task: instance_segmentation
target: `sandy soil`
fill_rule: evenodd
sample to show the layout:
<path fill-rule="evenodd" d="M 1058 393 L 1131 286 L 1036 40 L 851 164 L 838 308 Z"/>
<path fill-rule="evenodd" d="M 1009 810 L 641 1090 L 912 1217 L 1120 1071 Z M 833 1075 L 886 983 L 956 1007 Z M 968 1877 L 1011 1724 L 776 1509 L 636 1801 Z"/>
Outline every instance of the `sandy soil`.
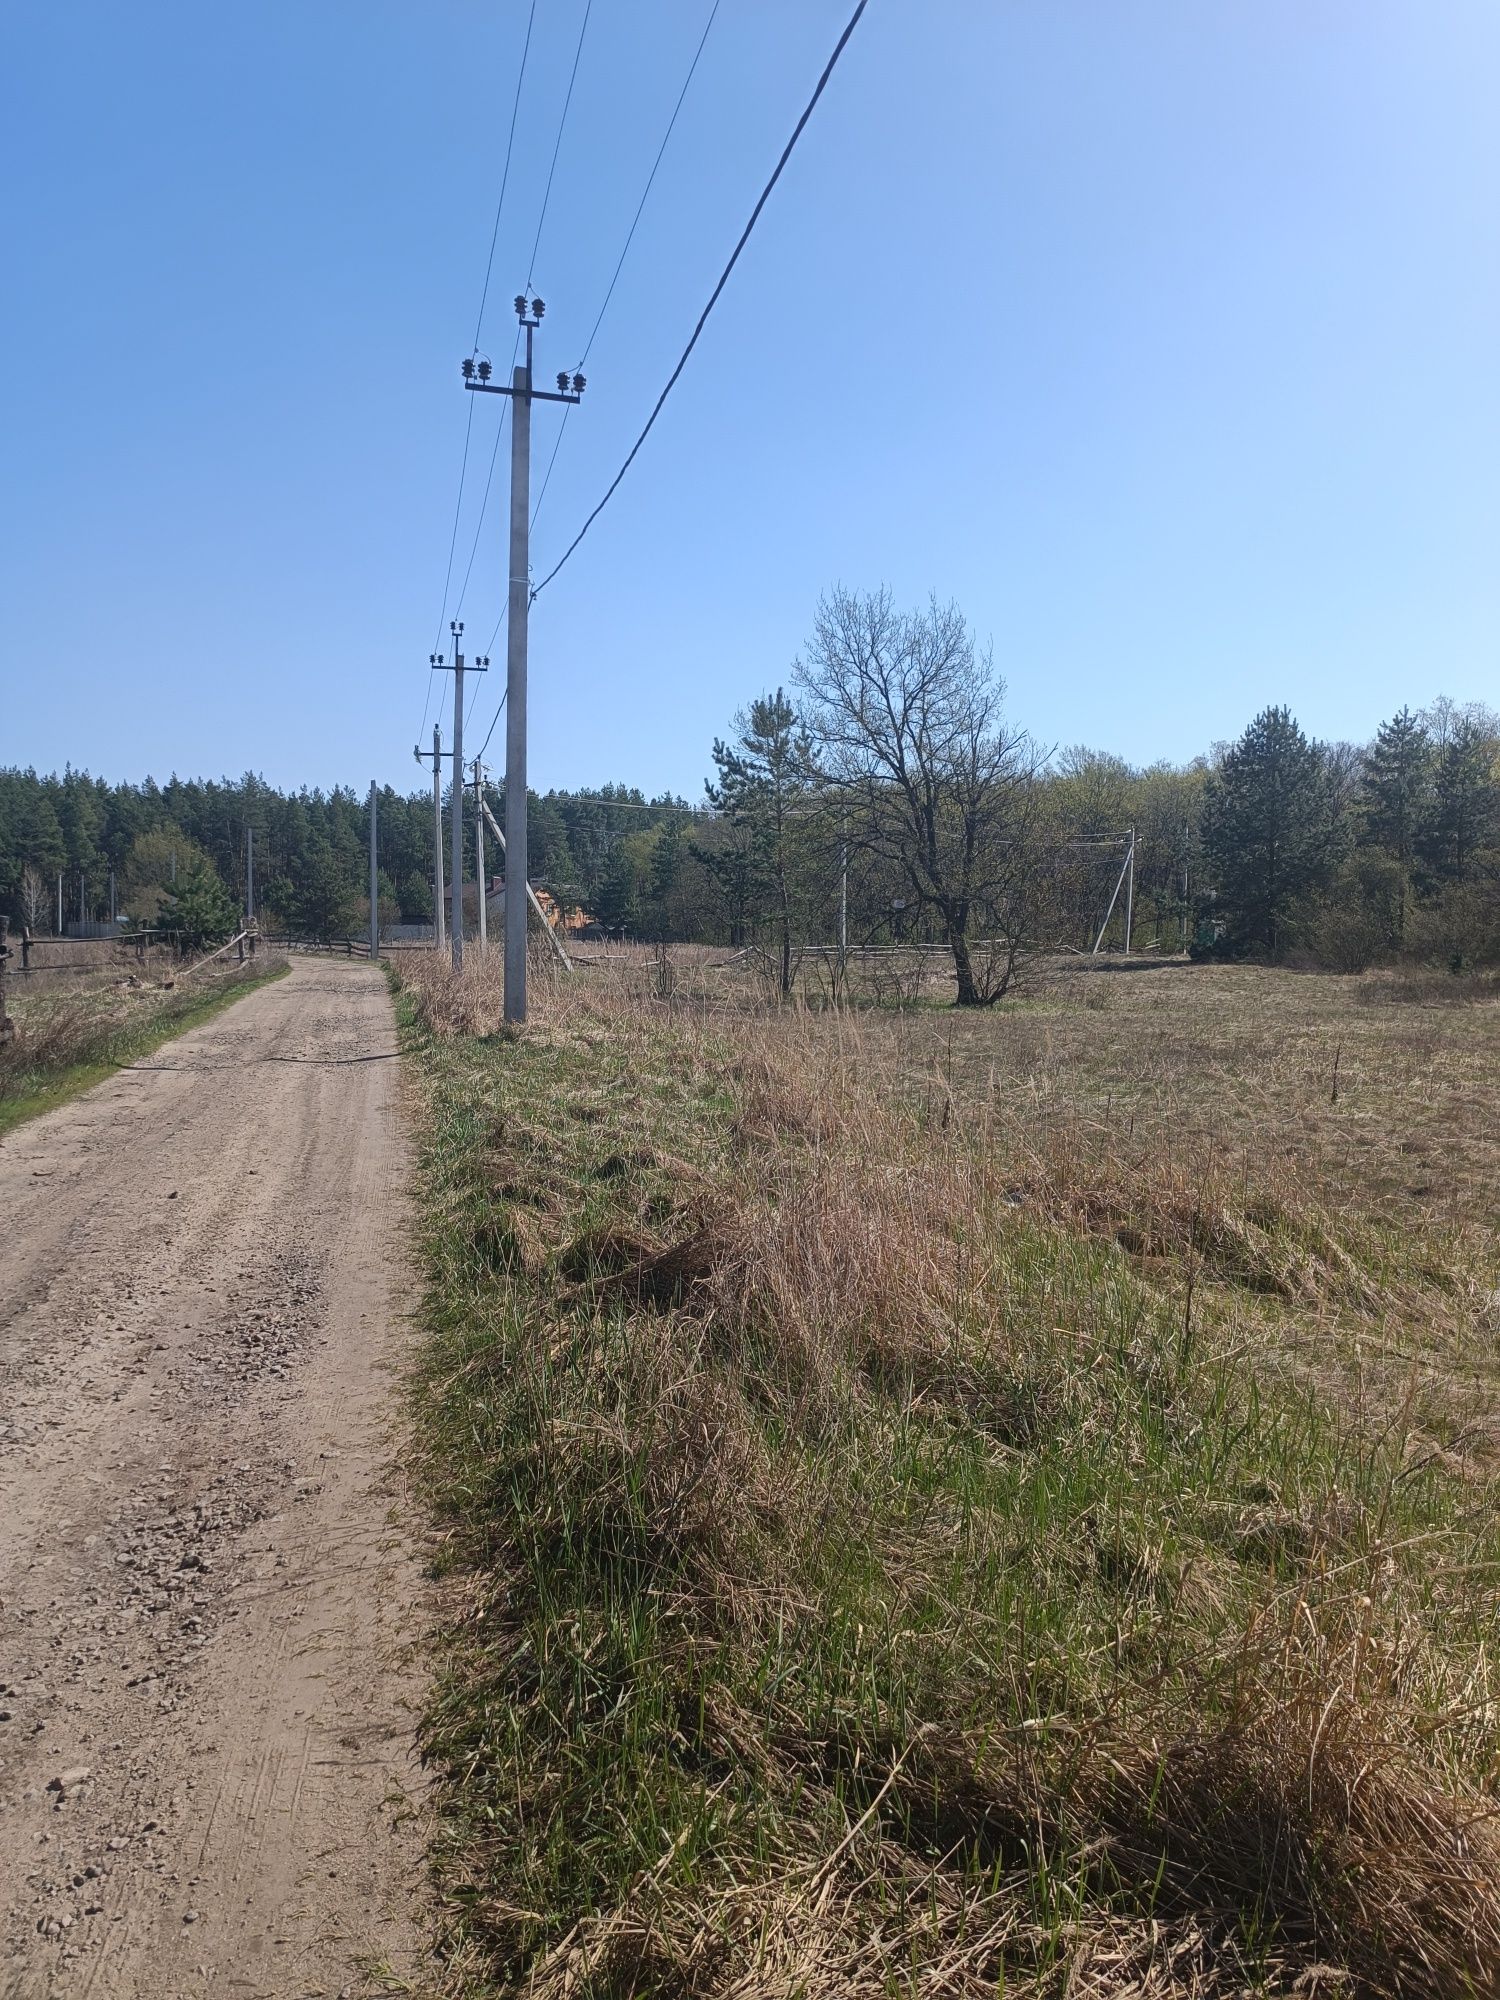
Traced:
<path fill-rule="evenodd" d="M 412 1750 L 416 1676 L 409 1649 L 422 1616 L 422 1587 L 391 1466 L 392 1364 L 400 1364 L 404 1161 L 392 1010 L 380 972 L 367 966 L 304 960 L 293 973 L 0 1144 L 0 1995 L 175 1999 L 423 1991 L 421 1785 Z"/>

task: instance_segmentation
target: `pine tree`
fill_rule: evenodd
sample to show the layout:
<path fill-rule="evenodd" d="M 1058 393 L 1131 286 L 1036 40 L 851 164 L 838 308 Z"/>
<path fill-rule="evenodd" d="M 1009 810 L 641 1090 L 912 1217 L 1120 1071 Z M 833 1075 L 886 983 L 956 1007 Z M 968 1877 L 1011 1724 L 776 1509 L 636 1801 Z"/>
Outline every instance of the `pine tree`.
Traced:
<path fill-rule="evenodd" d="M 1471 878 L 1477 857 L 1500 837 L 1500 783 L 1496 769 L 1496 745 L 1472 715 L 1458 714 L 1437 753 L 1430 800 L 1417 841 L 1422 859 L 1433 875 L 1446 884 L 1462 884 Z"/>
<path fill-rule="evenodd" d="M 1397 865 L 1389 919 L 1389 942 L 1399 947 L 1405 938 L 1410 899 L 1411 874 L 1415 864 L 1420 833 L 1430 809 L 1434 760 L 1432 739 L 1423 721 L 1406 707 L 1381 726 L 1366 758 L 1361 781 L 1361 844 L 1380 850 Z"/>
<path fill-rule="evenodd" d="M 239 908 L 215 870 L 207 862 L 196 862 L 185 871 L 180 871 L 175 895 L 163 916 L 164 923 L 176 932 L 182 944 L 192 949 L 200 949 L 219 944 L 234 935 L 240 924 Z"/>
<path fill-rule="evenodd" d="M 792 991 L 794 813 L 810 784 L 811 752 L 794 706 L 779 686 L 774 695 L 759 697 L 736 717 L 737 737 L 732 745 L 716 738 L 712 753 L 719 781 L 705 785 L 709 802 L 727 818 L 741 838 L 731 853 L 709 850 L 698 856 L 744 902 L 747 921 L 770 917 L 776 926 L 779 950 L 779 987 L 784 998 Z"/>
<path fill-rule="evenodd" d="M 1327 884 L 1337 859 L 1336 818 L 1323 758 L 1284 707 L 1264 710 L 1225 754 L 1206 784 L 1204 806 L 1204 850 L 1234 942 L 1276 960 L 1286 950 L 1293 916 L 1304 897 Z"/>
<path fill-rule="evenodd" d="M 1434 758 L 1431 737 L 1420 717 L 1404 707 L 1393 719 L 1381 724 L 1367 756 L 1362 781 L 1363 839 L 1409 867 L 1415 859 L 1418 834 L 1429 807 Z"/>

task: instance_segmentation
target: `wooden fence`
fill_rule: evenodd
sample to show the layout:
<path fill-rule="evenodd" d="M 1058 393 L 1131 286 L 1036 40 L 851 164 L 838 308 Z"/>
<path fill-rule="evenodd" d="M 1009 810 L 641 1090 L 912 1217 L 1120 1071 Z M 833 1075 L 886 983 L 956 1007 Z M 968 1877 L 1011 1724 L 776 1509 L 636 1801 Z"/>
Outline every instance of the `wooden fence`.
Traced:
<path fill-rule="evenodd" d="M 369 939 L 352 937 L 317 939 L 287 935 L 275 935 L 261 932 L 261 941 L 272 948 L 305 954 L 369 959 L 370 955 Z"/>

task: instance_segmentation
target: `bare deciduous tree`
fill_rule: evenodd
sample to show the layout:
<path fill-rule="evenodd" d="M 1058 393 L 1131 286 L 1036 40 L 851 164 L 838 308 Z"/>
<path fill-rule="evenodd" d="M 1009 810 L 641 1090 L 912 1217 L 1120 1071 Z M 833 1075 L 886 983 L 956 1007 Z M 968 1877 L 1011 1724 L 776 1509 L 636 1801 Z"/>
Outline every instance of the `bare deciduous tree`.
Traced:
<path fill-rule="evenodd" d="M 1034 859 L 1035 776 L 1041 760 L 1028 737 L 1003 726 L 1004 685 L 988 652 L 980 653 L 959 609 L 932 600 L 923 612 L 898 612 L 887 589 L 861 595 L 839 588 L 821 600 L 812 642 L 795 672 L 821 775 L 849 806 L 851 838 L 897 866 L 919 903 L 937 912 L 953 956 L 959 1006 L 991 1005 L 1011 986 L 1027 929 L 1027 900 Z M 987 941 L 976 947 L 970 931 L 978 923 Z"/>
<path fill-rule="evenodd" d="M 22 872 L 19 895 L 23 923 L 27 930 L 34 933 L 41 929 L 48 911 L 49 901 L 47 886 L 39 869 L 33 863 L 27 863 Z"/>

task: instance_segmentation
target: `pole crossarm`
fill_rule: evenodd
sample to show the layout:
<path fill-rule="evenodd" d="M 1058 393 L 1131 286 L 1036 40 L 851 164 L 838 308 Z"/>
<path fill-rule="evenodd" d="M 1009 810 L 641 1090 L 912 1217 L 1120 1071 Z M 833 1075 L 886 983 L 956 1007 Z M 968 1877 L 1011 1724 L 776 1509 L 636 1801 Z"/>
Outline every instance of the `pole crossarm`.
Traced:
<path fill-rule="evenodd" d="M 526 396 L 530 401 L 542 400 L 575 405 L 582 401 L 581 394 L 569 392 L 565 393 L 521 388 L 489 382 L 472 381 L 465 381 L 464 388 L 477 392 L 499 394 L 505 396 Z"/>
<path fill-rule="evenodd" d="M 526 912 L 535 899 L 529 883 L 527 809 L 527 621 L 530 598 L 529 574 L 531 407 L 537 400 L 572 406 L 580 402 L 588 383 L 581 370 L 557 372 L 555 391 L 534 386 L 534 337 L 546 312 L 545 303 L 531 292 L 529 276 L 526 289 L 514 298 L 514 308 L 525 339 L 525 364 L 512 367 L 510 382 L 494 381 L 491 361 L 472 355 L 459 364 L 465 390 L 511 397 L 513 405 L 507 606 L 506 711 L 506 825 L 502 833 L 484 803 L 482 773 L 476 759 L 474 782 L 477 808 L 476 855 L 481 851 L 484 825 L 488 820 L 507 856 L 507 875 L 525 886 L 526 895 L 507 895 L 504 933 L 504 1018 L 517 1025 L 526 1021 Z M 455 687 L 453 747 L 454 778 L 451 802 L 453 865 L 453 959 L 456 970 L 461 963 L 461 892 L 459 880 L 463 783 L 461 623 L 453 622 Z M 487 943 L 481 867 L 481 939 Z M 542 917 L 548 936 L 566 965 L 567 956 Z M 446 662 L 434 654 L 428 665 L 440 669 Z M 469 670 L 483 670 L 489 660 L 481 658 Z"/>

